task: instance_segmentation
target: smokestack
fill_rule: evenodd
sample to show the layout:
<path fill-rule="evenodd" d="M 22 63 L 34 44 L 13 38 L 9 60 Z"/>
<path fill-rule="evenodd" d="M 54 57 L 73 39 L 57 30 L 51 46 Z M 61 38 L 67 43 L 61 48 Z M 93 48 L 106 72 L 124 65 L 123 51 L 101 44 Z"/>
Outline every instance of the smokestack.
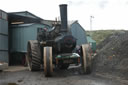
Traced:
<path fill-rule="evenodd" d="M 67 4 L 61 4 L 60 7 L 60 11 L 61 23 L 61 27 L 60 31 L 62 32 L 66 32 L 68 28 L 66 27 L 68 27 L 67 24 Z"/>

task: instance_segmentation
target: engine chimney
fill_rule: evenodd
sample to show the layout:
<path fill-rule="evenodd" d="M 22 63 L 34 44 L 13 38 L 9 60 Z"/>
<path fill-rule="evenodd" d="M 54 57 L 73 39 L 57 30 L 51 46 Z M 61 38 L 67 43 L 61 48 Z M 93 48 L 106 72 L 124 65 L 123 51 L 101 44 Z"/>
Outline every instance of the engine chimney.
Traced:
<path fill-rule="evenodd" d="M 61 23 L 61 27 L 60 31 L 62 32 L 66 32 L 68 28 L 66 27 L 68 27 L 67 24 L 67 4 L 61 4 L 60 7 L 60 11 Z"/>

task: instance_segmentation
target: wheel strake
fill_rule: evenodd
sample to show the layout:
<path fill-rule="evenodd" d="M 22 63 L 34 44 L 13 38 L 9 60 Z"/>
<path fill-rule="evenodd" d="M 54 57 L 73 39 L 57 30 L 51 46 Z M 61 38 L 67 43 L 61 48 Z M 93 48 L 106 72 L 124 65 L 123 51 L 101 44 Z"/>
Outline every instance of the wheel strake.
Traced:
<path fill-rule="evenodd" d="M 29 70 L 32 71 L 39 71 L 40 69 L 41 62 L 41 58 L 39 54 L 40 54 L 39 51 L 39 49 L 37 41 L 35 40 L 32 41 L 31 39 L 28 43 L 27 50 L 27 57 L 26 55 L 27 59 L 26 57 L 28 64 Z"/>

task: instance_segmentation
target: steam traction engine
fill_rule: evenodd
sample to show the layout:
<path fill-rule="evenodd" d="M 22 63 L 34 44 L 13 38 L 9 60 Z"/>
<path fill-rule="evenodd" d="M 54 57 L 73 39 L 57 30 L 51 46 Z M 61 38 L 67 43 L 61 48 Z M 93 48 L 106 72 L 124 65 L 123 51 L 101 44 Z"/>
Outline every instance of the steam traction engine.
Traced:
<path fill-rule="evenodd" d="M 81 66 L 82 64 L 83 72 L 84 73 L 90 73 L 91 71 L 91 57 L 90 53 L 89 46 L 88 44 L 81 45 L 80 49 L 80 53 L 73 52 L 73 51 L 76 47 L 76 40 L 71 34 L 68 30 L 67 23 L 67 5 L 65 4 L 64 4 L 60 5 L 60 6 L 61 24 L 55 24 L 53 28 L 51 30 L 45 29 L 38 29 L 38 33 L 37 40 L 30 40 L 28 41 L 27 50 L 27 58 L 29 69 L 32 71 L 36 71 L 40 70 L 41 67 L 43 67 L 45 75 L 46 76 L 51 76 L 53 72 L 53 68 L 56 67 L 62 69 L 67 69 L 70 64 L 79 64 L 81 60 L 82 61 Z"/>

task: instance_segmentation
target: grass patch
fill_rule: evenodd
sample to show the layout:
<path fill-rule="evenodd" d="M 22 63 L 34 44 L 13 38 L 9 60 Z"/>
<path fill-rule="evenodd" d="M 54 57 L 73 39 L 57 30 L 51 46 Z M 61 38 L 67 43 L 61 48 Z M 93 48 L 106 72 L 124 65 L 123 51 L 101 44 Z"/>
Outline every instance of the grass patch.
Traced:
<path fill-rule="evenodd" d="M 91 36 L 96 42 L 98 44 L 104 40 L 108 35 L 115 34 L 113 33 L 124 31 L 122 30 L 99 30 L 95 31 L 86 31 L 86 34 Z"/>

